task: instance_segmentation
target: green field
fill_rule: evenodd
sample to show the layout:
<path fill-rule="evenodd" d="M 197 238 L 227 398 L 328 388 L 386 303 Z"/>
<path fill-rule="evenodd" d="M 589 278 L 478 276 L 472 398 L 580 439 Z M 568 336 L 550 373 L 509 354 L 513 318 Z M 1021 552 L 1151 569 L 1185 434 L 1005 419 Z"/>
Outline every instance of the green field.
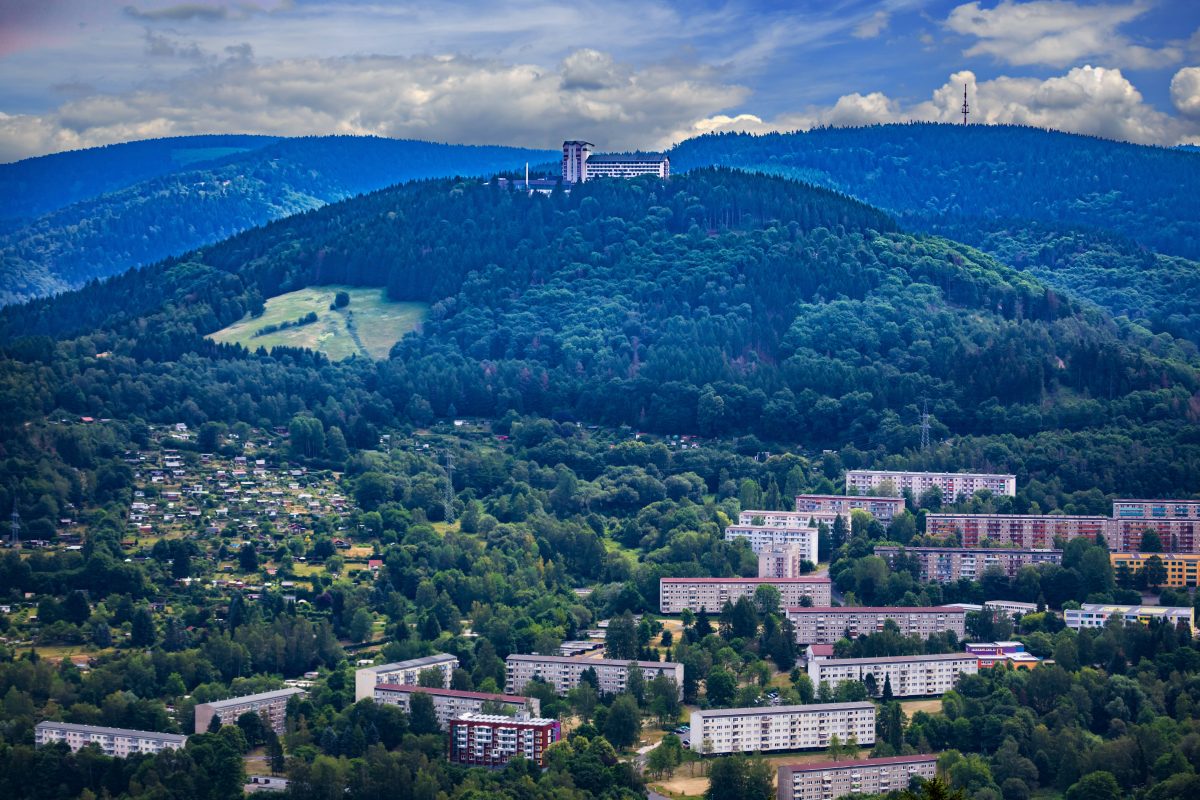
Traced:
<path fill-rule="evenodd" d="M 406 333 L 416 328 L 424 318 L 429 306 L 423 303 L 388 301 L 383 289 L 342 286 L 320 286 L 307 288 L 274 297 L 266 301 L 264 314 L 256 318 L 247 317 L 208 337 L 218 342 L 240 344 L 251 350 L 281 346 L 305 348 L 319 351 L 336 361 L 359 355 L 378 360 L 385 359 L 393 345 Z M 297 320 L 310 312 L 318 314 L 317 322 L 256 337 L 255 332 L 264 327 Z M 329 308 L 338 290 L 347 291 L 352 299 L 349 305 L 333 312 Z"/>

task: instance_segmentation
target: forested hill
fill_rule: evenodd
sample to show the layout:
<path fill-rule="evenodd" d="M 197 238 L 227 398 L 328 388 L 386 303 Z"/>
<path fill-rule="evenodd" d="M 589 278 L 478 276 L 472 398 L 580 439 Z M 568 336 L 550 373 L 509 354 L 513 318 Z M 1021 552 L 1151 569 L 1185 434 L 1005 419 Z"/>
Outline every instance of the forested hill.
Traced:
<path fill-rule="evenodd" d="M 905 228 L 936 232 L 986 249 L 1012 266 L 1027 270 L 1051 284 L 1157 329 L 1200 341 L 1200 168 L 1200 154 L 1180 149 L 1163 149 L 1025 127 L 915 123 L 854 128 L 815 129 L 805 133 L 755 135 L 717 134 L 684 141 L 671 152 L 673 170 L 718 165 L 764 171 L 835 189 L 891 212 Z"/>
<path fill-rule="evenodd" d="M 40 217 L 9 223 L 0 243 L 0 304 L 57 292 L 228 237 L 247 228 L 331 202 L 407 180 L 460 175 L 489 175 L 499 171 L 521 169 L 526 161 L 545 162 L 553 153 L 515 148 L 466 146 L 370 137 L 316 137 L 288 139 L 265 137 L 184 137 L 72 152 L 0 166 L 0 185 L 11 192 L 0 213 L 14 218 L 40 212 Z"/>
<path fill-rule="evenodd" d="M 463 414 L 498 418 L 508 410 L 680 433 L 743 435 L 813 447 L 853 444 L 899 452 L 915 443 L 917 408 L 928 397 L 936 434 L 1002 434 L 1157 425 L 1171 438 L 1196 414 L 1192 398 L 1199 388 L 1194 346 L 1148 336 L 1062 298 L 1036 281 L 953 241 L 899 233 L 890 217 L 852 200 L 778 178 L 706 169 L 669 180 L 599 181 L 545 198 L 471 181 L 433 181 L 389 189 L 255 229 L 198 252 L 56 298 L 4 309 L 0 317 L 12 384 L 4 401 L 20 418 L 54 412 L 164 420 L 244 419 L 282 424 L 300 409 L 337 417 L 356 443 L 370 445 L 374 420 Z M 260 306 L 264 298 L 305 285 L 330 283 L 384 285 L 394 299 L 432 303 L 424 330 L 398 343 L 389 362 L 328 364 L 318 357 L 292 352 L 254 355 L 201 338 Z M 1156 451 L 1184 468 L 1190 457 L 1166 444 Z"/>

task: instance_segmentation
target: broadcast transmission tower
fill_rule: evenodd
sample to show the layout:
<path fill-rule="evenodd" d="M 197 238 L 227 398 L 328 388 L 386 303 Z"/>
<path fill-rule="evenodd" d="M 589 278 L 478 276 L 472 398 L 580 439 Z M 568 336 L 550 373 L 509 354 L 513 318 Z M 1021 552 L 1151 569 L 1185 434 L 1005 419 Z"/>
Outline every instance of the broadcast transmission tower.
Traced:
<path fill-rule="evenodd" d="M 922 451 L 930 449 L 930 426 L 928 408 L 928 402 L 926 398 L 923 404 L 923 408 L 921 416 L 921 423 L 920 428 L 921 442 L 920 446 Z"/>
<path fill-rule="evenodd" d="M 14 495 L 13 508 L 10 518 L 10 539 L 9 546 L 17 549 L 20 545 L 20 515 L 16 506 L 16 499 Z"/>
<path fill-rule="evenodd" d="M 454 509 L 453 505 L 455 497 L 453 485 L 453 476 L 455 467 L 453 454 L 448 451 L 445 454 L 445 467 L 447 478 L 447 482 L 444 496 L 445 516 L 447 522 L 454 522 Z"/>
<path fill-rule="evenodd" d="M 968 116 L 970 112 L 970 108 L 968 103 L 967 90 L 967 84 L 964 84 L 964 95 L 961 110 L 963 117 L 963 124 L 968 125 Z"/>

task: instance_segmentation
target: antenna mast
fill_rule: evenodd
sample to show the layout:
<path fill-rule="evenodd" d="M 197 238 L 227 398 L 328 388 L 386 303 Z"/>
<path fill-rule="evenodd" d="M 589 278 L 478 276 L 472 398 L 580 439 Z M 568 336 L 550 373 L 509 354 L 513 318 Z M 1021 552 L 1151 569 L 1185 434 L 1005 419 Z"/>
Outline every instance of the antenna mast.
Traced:
<path fill-rule="evenodd" d="M 968 125 L 968 116 L 970 112 L 970 108 L 968 103 L 967 90 L 967 84 L 964 84 L 964 92 L 963 101 L 961 109 L 961 112 L 963 116 L 963 124 Z"/>
<path fill-rule="evenodd" d="M 10 547 L 16 548 L 20 547 L 20 515 L 17 509 L 15 496 L 14 494 L 13 507 L 10 519 Z"/>
<path fill-rule="evenodd" d="M 928 402 L 926 398 L 923 405 L 923 410 L 921 415 L 920 436 L 920 444 L 921 450 L 928 450 L 930 445 L 930 426 L 928 408 Z"/>
<path fill-rule="evenodd" d="M 447 482 L 443 499 L 445 510 L 445 518 L 447 522 L 454 522 L 454 510 L 453 503 L 455 498 L 455 494 L 453 486 L 453 478 L 455 466 L 454 455 L 448 450 L 444 453 L 445 469 L 447 477 Z"/>

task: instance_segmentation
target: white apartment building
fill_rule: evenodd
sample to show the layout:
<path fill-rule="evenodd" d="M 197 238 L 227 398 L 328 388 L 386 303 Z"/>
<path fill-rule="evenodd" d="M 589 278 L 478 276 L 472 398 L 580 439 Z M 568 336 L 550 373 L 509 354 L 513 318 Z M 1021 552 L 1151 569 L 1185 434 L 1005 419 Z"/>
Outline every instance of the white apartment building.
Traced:
<path fill-rule="evenodd" d="M 818 560 L 818 531 L 816 527 L 803 527 L 795 528 L 745 525 L 740 524 L 727 526 L 723 535 L 726 541 L 733 541 L 738 538 L 746 538 L 754 554 L 761 554 L 765 548 L 793 544 L 800 548 L 802 559 L 816 564 Z"/>
<path fill-rule="evenodd" d="M 386 705 L 396 705 L 407 713 L 410 709 L 411 696 L 418 693 L 426 694 L 431 697 L 439 726 L 445 730 L 450 719 L 466 713 L 481 713 L 485 704 L 501 707 L 514 714 L 525 713 L 535 716 L 540 715 L 540 701 L 536 698 L 513 695 L 421 687 L 412 685 L 381 684 L 374 687 L 373 702 Z"/>
<path fill-rule="evenodd" d="M 702 608 L 711 613 L 719 613 L 726 602 L 737 602 L 742 596 L 752 600 L 759 586 L 767 585 L 776 587 L 780 591 L 781 608 L 800 604 L 803 597 L 808 597 L 814 606 L 828 606 L 831 601 L 831 580 L 827 577 L 808 576 L 791 578 L 660 578 L 660 611 L 664 614 L 680 614 L 685 608 L 698 613 Z"/>
<path fill-rule="evenodd" d="M 763 578 L 794 578 L 803 576 L 804 553 L 798 544 L 791 544 L 771 545 L 763 548 L 758 554 L 758 577 Z"/>
<path fill-rule="evenodd" d="M 790 607 L 785 610 L 794 627 L 797 642 L 803 644 L 833 644 L 839 639 L 847 636 L 852 639 L 862 635 L 882 631 L 886 620 L 894 620 L 903 635 L 917 635 L 924 639 L 941 632 L 952 631 L 959 639 L 965 636 L 965 610 L 948 606 L 931 607 Z"/>
<path fill-rule="evenodd" d="M 876 695 L 882 694 L 885 683 L 889 678 L 893 695 L 899 697 L 915 697 L 941 695 L 953 688 L 960 674 L 976 674 L 978 670 L 978 659 L 973 653 L 952 653 L 948 654 L 863 658 L 838 658 L 811 660 L 806 669 L 815 687 L 824 682 L 833 689 L 843 681 L 866 681 L 867 676 L 874 676 Z"/>
<path fill-rule="evenodd" d="M 827 747 L 831 737 L 835 735 L 844 743 L 853 737 L 859 745 L 872 745 L 875 740 L 876 707 L 872 702 L 857 702 L 769 707 L 755 707 L 696 711 L 691 714 L 690 743 L 692 751 L 702 755 L 745 752 L 750 753 Z"/>
<path fill-rule="evenodd" d="M 918 498 L 922 493 L 935 486 L 941 489 L 943 498 L 951 500 L 961 495 L 969 497 L 979 490 L 990 490 L 994 495 L 1015 496 L 1015 475 L 1004 474 L 925 472 L 875 470 L 847 470 L 846 479 L 846 490 L 866 493 L 881 487 L 891 487 L 897 497 L 907 488 Z"/>
<path fill-rule="evenodd" d="M 1174 625 L 1185 622 L 1195 632 L 1194 617 L 1194 609 L 1190 607 L 1141 606 L 1086 603 L 1078 609 L 1064 609 L 1064 619 L 1067 627 L 1077 630 L 1088 628 L 1102 628 L 1110 618 L 1122 619 L 1126 624 L 1147 624 L 1154 619 Z"/>
<path fill-rule="evenodd" d="M 65 741 L 73 752 L 87 745 L 96 744 L 106 755 L 123 758 L 133 754 L 155 754 L 168 749 L 181 749 L 186 745 L 187 736 L 183 735 L 78 724 L 46 720 L 35 725 L 35 745 L 41 746 Z"/>
<path fill-rule="evenodd" d="M 265 714 L 270 725 L 276 733 L 283 733 L 288 702 L 292 696 L 305 694 L 304 690 L 297 688 L 288 688 L 199 704 L 195 708 L 195 733 L 207 733 L 214 716 L 223 725 L 236 723 L 238 718 L 245 713 Z"/>
<path fill-rule="evenodd" d="M 816 528 L 821 523 L 831 526 L 838 516 L 842 516 L 848 526 L 850 522 L 849 511 L 840 512 L 827 510 L 773 511 L 752 509 L 739 512 L 738 526 L 757 526 L 794 529 Z"/>
<path fill-rule="evenodd" d="M 835 800 L 842 797 L 861 794 L 885 794 L 892 791 L 907 789 L 914 775 L 928 781 L 937 775 L 937 754 L 921 754 L 860 760 L 823 762 L 779 766 L 777 774 L 777 800 Z"/>
<path fill-rule="evenodd" d="M 989 610 L 993 611 L 998 615 L 1002 615 L 1010 617 L 1022 616 L 1026 614 L 1036 613 L 1037 605 L 1033 603 L 1027 603 L 1018 601 L 1004 600 L 987 600 L 983 605 L 984 610 Z"/>
<path fill-rule="evenodd" d="M 513 695 L 520 694 L 531 680 L 539 678 L 554 686 L 556 693 L 561 695 L 578 686 L 582 673 L 589 668 L 595 670 L 599 685 L 599 691 L 603 694 L 617 694 L 625 690 L 631 663 L 639 668 L 647 682 L 662 674 L 674 680 L 682 694 L 683 676 L 683 665 L 675 662 L 629 661 L 583 657 L 566 657 L 562 656 L 511 654 L 506 658 L 506 693 Z"/>
<path fill-rule="evenodd" d="M 796 495 L 795 500 L 795 512 L 823 513 L 846 516 L 848 523 L 851 512 L 855 510 L 863 510 L 885 525 L 904 510 L 905 502 L 902 497 L 889 497 L 854 495 Z"/>
<path fill-rule="evenodd" d="M 435 654 L 435 655 L 382 665 L 375 665 L 358 669 L 355 673 L 355 700 L 372 699 L 375 686 L 382 684 L 411 685 L 418 685 L 421 673 L 430 669 L 438 669 L 442 674 L 442 687 L 450 688 L 453 671 L 459 667 L 459 660 L 455 656 L 448 654 Z"/>

